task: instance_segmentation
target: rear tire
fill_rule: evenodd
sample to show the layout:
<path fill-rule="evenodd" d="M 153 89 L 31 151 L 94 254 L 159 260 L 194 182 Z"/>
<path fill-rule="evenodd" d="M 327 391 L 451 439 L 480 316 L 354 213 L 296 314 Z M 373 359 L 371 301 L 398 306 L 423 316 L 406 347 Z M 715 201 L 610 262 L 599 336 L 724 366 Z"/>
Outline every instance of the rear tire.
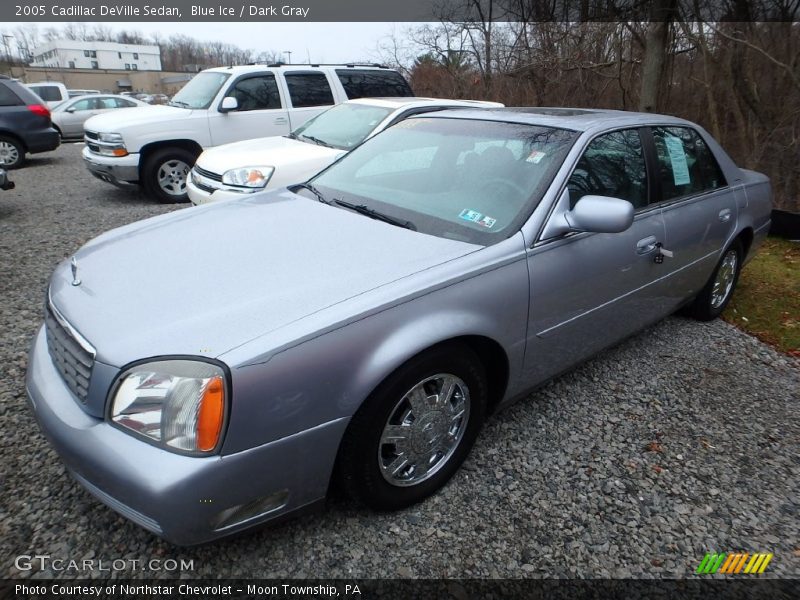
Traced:
<path fill-rule="evenodd" d="M 10 136 L 0 135 L 0 167 L 7 169 L 15 169 L 21 167 L 25 160 L 25 149 L 17 139 Z"/>
<path fill-rule="evenodd" d="M 154 152 L 146 159 L 142 173 L 142 184 L 148 194 L 162 203 L 181 203 L 189 201 L 186 185 L 191 167 L 195 164 L 196 154 L 182 148 L 171 147 L 158 150 Z"/>
<path fill-rule="evenodd" d="M 457 470 L 468 454 L 476 439 L 485 417 L 488 396 L 485 371 L 476 355 L 467 347 L 460 344 L 444 344 L 414 357 L 389 376 L 370 396 L 352 418 L 341 444 L 337 464 L 337 481 L 350 497 L 373 509 L 380 510 L 398 510 L 419 502 L 439 490 Z"/>
<path fill-rule="evenodd" d="M 744 255 L 744 251 L 741 241 L 737 238 L 726 248 L 706 285 L 688 307 L 686 312 L 692 317 L 700 321 L 709 321 L 719 317 L 729 303 L 737 284 Z"/>

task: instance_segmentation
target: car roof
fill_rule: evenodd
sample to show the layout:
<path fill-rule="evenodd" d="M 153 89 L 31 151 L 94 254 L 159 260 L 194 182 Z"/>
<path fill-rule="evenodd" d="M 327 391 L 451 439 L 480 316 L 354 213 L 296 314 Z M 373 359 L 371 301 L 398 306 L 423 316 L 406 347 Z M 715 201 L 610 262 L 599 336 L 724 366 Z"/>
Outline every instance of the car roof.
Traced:
<path fill-rule="evenodd" d="M 283 64 L 254 64 L 250 65 L 235 65 L 224 67 L 215 67 L 200 72 L 222 72 L 236 75 L 254 72 L 262 72 L 266 70 L 297 71 L 307 71 L 311 69 L 342 69 L 391 71 L 393 70 L 385 66 L 373 65 L 345 64 L 293 64 L 289 65 Z"/>
<path fill-rule="evenodd" d="M 484 107 L 501 108 L 504 106 L 500 103 L 471 100 L 449 99 L 405 96 L 407 97 L 376 97 L 352 99 L 345 102 L 345 104 L 360 104 L 374 106 L 378 106 L 395 110 L 403 108 L 411 108 L 433 106 L 458 106 L 480 108 Z"/>
<path fill-rule="evenodd" d="M 484 120 L 546 126 L 573 130 L 582 132 L 597 129 L 605 129 L 615 127 L 632 127 L 649 124 L 695 125 L 691 122 L 673 116 L 649 113 L 603 109 L 549 107 L 515 107 L 513 108 L 483 109 L 479 111 L 466 110 L 442 111 L 424 114 L 413 118 L 452 118 Z"/>

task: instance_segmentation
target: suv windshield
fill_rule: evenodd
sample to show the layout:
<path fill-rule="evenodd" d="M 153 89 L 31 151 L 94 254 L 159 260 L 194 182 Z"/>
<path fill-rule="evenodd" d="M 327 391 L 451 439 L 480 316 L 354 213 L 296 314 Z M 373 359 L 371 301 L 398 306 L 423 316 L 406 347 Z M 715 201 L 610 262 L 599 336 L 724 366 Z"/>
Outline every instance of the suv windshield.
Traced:
<path fill-rule="evenodd" d="M 292 136 L 301 139 L 306 139 L 348 151 L 362 142 L 392 110 L 388 108 L 354 103 L 344 103 L 327 110 L 304 124 L 292 132 Z"/>
<path fill-rule="evenodd" d="M 422 117 L 402 121 L 367 141 L 311 181 L 328 199 L 343 200 L 353 205 L 361 205 L 390 217 L 411 223 L 420 232 L 482 245 L 490 245 L 515 234 L 539 202 L 577 136 L 574 131 L 534 125 L 466 119 Z"/>
<path fill-rule="evenodd" d="M 201 72 L 194 77 L 177 93 L 169 104 L 175 106 L 193 109 L 207 109 L 216 96 L 223 83 L 229 78 L 229 74 L 216 72 Z"/>

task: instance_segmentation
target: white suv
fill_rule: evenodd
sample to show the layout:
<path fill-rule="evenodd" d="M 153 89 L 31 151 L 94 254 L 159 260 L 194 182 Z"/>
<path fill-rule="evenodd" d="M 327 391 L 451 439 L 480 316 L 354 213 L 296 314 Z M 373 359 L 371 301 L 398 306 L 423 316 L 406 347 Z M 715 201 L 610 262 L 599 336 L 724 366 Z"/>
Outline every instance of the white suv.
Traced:
<path fill-rule="evenodd" d="M 276 136 L 249 140 L 215 147 L 203 152 L 197 160 L 187 185 L 190 200 L 196 205 L 236 197 L 266 189 L 271 189 L 305 181 L 369 138 L 390 126 L 412 115 L 453 108 L 503 108 L 501 103 L 463 100 L 400 97 L 396 98 L 366 98 L 351 100 L 328 109 L 294 130 L 288 136 Z"/>
<path fill-rule="evenodd" d="M 150 195 L 163 202 L 187 201 L 187 176 L 197 157 L 204 148 L 258 137 L 284 135 L 327 108 L 351 98 L 370 96 L 412 96 L 413 92 L 400 74 L 384 67 L 355 65 L 249 65 L 214 68 L 199 73 L 176 94 L 168 105 L 121 110 L 91 118 L 84 125 L 86 146 L 83 151 L 83 157 L 90 172 L 99 178 L 114 184 L 140 183 Z"/>

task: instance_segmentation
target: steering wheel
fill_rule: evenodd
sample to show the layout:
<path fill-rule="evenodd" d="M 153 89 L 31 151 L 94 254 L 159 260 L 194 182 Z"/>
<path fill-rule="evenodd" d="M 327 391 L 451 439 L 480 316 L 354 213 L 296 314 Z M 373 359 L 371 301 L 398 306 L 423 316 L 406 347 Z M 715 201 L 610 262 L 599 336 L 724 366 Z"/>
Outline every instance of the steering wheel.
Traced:
<path fill-rule="evenodd" d="M 497 177 L 492 177 L 482 182 L 479 187 L 482 190 L 492 187 L 493 188 L 506 186 L 506 188 L 511 190 L 525 198 L 528 194 L 525 189 L 513 181 Z"/>

